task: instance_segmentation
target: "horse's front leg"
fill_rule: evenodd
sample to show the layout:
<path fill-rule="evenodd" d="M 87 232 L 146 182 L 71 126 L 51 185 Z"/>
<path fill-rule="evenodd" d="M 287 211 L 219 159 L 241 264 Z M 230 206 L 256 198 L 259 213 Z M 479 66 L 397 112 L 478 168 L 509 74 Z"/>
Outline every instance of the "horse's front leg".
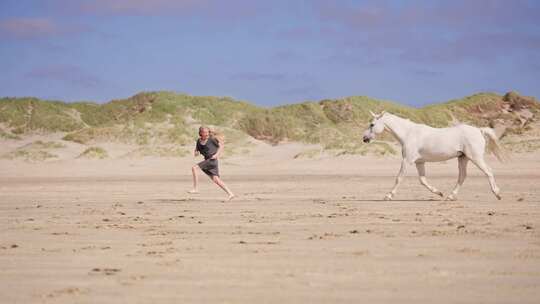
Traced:
<path fill-rule="evenodd" d="M 397 190 L 397 189 L 402 181 L 406 172 L 407 167 L 407 163 L 406 159 L 403 159 L 401 165 L 401 167 L 396 177 L 395 184 L 392 190 L 386 195 L 384 199 L 387 200 L 392 200 L 392 199 L 395 194 Z"/>
<path fill-rule="evenodd" d="M 425 162 L 418 162 L 417 161 L 416 166 L 418 172 L 420 183 L 433 193 L 434 193 L 442 197 L 443 197 L 443 193 L 432 186 L 427 182 L 425 171 Z"/>

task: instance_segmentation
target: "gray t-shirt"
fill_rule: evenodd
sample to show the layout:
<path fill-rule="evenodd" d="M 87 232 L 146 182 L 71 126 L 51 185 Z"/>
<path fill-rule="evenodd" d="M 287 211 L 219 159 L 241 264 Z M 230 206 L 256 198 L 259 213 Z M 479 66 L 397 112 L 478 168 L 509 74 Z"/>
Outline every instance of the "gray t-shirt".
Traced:
<path fill-rule="evenodd" d="M 196 145 L 196 150 L 198 151 L 204 156 L 205 160 L 211 158 L 217 151 L 219 147 L 219 143 L 217 139 L 213 138 L 209 137 L 204 145 L 201 143 L 201 139 L 198 139 Z"/>

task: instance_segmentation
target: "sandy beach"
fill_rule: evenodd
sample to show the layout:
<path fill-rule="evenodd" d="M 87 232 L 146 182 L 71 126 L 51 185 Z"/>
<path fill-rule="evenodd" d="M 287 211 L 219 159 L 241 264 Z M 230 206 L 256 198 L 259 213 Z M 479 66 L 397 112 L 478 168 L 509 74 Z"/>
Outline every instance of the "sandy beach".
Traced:
<path fill-rule="evenodd" d="M 352 156 L 294 159 L 302 145 L 290 144 L 276 147 L 263 147 L 250 155 L 236 156 L 222 160 L 222 177 L 238 196 L 233 202 L 223 203 L 224 194 L 205 177 L 201 178 L 201 193 L 193 196 L 186 193 L 191 186 L 190 166 L 196 161 L 191 157 L 172 159 L 158 158 L 93 160 L 65 160 L 36 163 L 2 160 L 0 166 L 0 291 L 3 303 L 390 303 L 537 303 L 540 299 L 540 158 L 539 154 L 517 154 L 511 163 L 497 163 L 493 157 L 487 157 L 502 190 L 503 200 L 499 201 L 490 193 L 487 180 L 478 169 L 469 166 L 469 176 L 456 202 L 442 201 L 418 183 L 414 167 L 410 170 L 394 201 L 383 201 L 384 194 L 391 188 L 400 159 Z M 456 160 L 427 166 L 429 180 L 447 194 L 457 181 Z"/>
<path fill-rule="evenodd" d="M 331 304 L 335 303 L 450 304 L 540 304 L 540 1 L 367 1 L 65 0 L 0 0 L 0 281 L 0 304 Z M 198 170 L 199 186 L 192 174 Z"/>

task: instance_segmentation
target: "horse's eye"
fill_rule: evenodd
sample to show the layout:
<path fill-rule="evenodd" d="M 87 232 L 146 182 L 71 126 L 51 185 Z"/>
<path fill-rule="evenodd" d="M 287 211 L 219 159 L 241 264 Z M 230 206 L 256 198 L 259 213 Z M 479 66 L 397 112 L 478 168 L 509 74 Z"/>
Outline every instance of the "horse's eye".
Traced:
<path fill-rule="evenodd" d="M 372 122 L 369 126 L 370 128 L 374 127 L 374 124 Z"/>

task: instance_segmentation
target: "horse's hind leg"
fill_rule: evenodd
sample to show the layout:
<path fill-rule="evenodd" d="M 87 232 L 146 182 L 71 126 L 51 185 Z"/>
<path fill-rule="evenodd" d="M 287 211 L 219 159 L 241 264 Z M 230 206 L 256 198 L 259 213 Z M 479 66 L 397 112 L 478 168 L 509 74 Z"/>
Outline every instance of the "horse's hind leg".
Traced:
<path fill-rule="evenodd" d="M 469 160 L 465 155 L 461 155 L 463 156 L 458 157 L 458 162 L 459 174 L 457 183 L 455 187 L 451 193 L 446 199 L 447 200 L 457 200 L 457 195 L 460 188 L 464 182 L 467 175 L 467 168 L 468 160 Z"/>
<path fill-rule="evenodd" d="M 479 169 L 485 173 L 488 178 L 491 188 L 492 191 L 499 201 L 501 198 L 500 194 L 500 190 L 496 183 L 491 169 L 485 162 L 483 156 L 479 156 L 481 157 L 471 158 L 471 160 Z"/>
<path fill-rule="evenodd" d="M 401 164 L 401 168 L 396 177 L 395 184 L 392 190 L 386 195 L 384 199 L 387 200 L 392 200 L 392 199 L 396 192 L 399 186 L 403 179 L 403 177 L 406 171 L 407 164 L 405 160 L 406 159 L 404 159 Z"/>
<path fill-rule="evenodd" d="M 434 193 L 442 197 L 443 195 L 443 193 L 432 186 L 428 183 L 425 174 L 425 163 L 423 162 L 419 162 L 415 164 L 418 172 L 420 183 L 423 185 L 433 193 Z"/>

